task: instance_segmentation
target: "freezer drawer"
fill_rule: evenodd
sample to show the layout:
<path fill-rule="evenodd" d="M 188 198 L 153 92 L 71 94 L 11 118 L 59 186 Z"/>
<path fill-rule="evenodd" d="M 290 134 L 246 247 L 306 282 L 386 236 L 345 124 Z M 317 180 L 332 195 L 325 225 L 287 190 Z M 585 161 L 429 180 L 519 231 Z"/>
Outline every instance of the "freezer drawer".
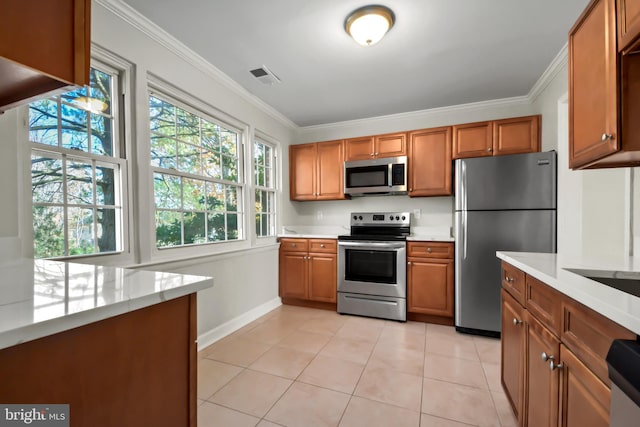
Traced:
<path fill-rule="evenodd" d="M 373 317 L 392 320 L 406 321 L 406 299 L 400 298 L 384 297 L 360 294 L 337 292 L 337 312 L 343 314 L 350 314 Z"/>

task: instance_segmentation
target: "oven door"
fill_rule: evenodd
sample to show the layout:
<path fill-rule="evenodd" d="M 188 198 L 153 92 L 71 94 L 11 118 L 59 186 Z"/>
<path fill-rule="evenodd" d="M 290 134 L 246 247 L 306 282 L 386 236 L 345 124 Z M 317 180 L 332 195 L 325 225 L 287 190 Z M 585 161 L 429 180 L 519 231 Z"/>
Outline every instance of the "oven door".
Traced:
<path fill-rule="evenodd" d="M 370 295 L 406 298 L 406 242 L 379 242 L 357 241 L 338 241 L 338 292 L 344 292 Z"/>

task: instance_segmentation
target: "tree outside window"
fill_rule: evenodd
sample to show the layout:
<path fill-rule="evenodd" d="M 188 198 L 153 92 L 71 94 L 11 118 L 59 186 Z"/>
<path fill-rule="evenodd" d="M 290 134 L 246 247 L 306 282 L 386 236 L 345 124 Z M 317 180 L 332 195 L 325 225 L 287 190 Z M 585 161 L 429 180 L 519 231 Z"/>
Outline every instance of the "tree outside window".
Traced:
<path fill-rule="evenodd" d="M 151 139 L 150 143 L 154 185 L 156 244 L 159 248 L 237 240 L 242 238 L 242 189 L 240 173 L 239 134 L 199 114 L 187 110 L 153 93 L 149 98 Z"/>
<path fill-rule="evenodd" d="M 255 204 L 255 214 L 256 236 L 261 237 L 275 236 L 275 197 L 276 191 L 274 167 L 275 165 L 275 148 L 267 143 L 260 141 L 254 141 L 254 159 L 253 157 L 254 168 Z"/>
<path fill-rule="evenodd" d="M 117 73 L 91 68 L 89 85 L 54 97 L 33 102 L 29 107 L 29 139 L 31 143 L 31 178 L 34 234 L 34 257 L 43 258 L 117 252 L 122 250 L 122 210 L 120 176 L 125 163 L 119 156 L 118 138 L 115 132 L 117 119 L 115 115 L 117 98 L 113 96 L 117 83 Z"/>

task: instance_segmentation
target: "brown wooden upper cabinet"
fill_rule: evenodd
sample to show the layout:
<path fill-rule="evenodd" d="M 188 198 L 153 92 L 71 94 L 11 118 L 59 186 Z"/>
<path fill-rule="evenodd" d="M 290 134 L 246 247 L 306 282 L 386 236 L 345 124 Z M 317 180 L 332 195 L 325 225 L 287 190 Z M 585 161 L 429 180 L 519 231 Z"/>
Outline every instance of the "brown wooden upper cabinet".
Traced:
<path fill-rule="evenodd" d="M 50 92 L 76 85 L 81 86 L 89 83 L 90 57 L 90 10 L 91 0 L 32 0 L 28 1 L 10 0 L 3 3 L 0 30 L 0 92 L 0 112 L 27 102 Z"/>
<path fill-rule="evenodd" d="M 344 145 L 342 140 L 316 143 L 295 145 L 290 145 L 289 150 L 290 199 L 295 201 L 316 200 L 336 200 L 345 199 L 344 190 Z"/>
<path fill-rule="evenodd" d="M 640 55 L 637 41 L 639 0 L 618 0 L 617 10 L 615 0 L 592 0 L 569 33 L 569 165 L 571 169 L 640 166 L 640 123 L 637 119 L 640 109 Z M 619 24 L 616 28 L 616 11 Z"/>
<path fill-rule="evenodd" d="M 640 0 L 617 0 L 618 32 L 618 51 L 622 51 L 635 41 L 640 33 Z"/>
<path fill-rule="evenodd" d="M 492 156 L 540 151 L 540 115 L 535 115 L 491 121 L 464 124 L 453 126 L 453 159 L 460 158 Z"/>
<path fill-rule="evenodd" d="M 443 127 L 409 132 L 408 137 L 409 144 L 408 151 L 408 179 L 409 183 L 408 190 L 410 197 L 448 195 L 452 194 L 451 131 L 452 127 Z"/>
<path fill-rule="evenodd" d="M 407 154 L 406 145 L 407 133 L 395 133 L 390 134 L 353 138 L 345 140 L 345 161 L 363 160 L 377 158 L 403 156 Z"/>

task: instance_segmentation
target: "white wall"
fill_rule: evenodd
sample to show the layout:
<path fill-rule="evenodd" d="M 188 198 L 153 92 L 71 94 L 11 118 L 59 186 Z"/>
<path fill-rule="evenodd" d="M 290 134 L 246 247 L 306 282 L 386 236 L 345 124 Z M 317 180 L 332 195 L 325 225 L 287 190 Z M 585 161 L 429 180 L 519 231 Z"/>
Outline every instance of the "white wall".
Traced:
<path fill-rule="evenodd" d="M 632 221 L 639 222 L 637 209 L 633 220 L 634 213 L 630 210 L 632 197 L 639 198 L 637 191 L 633 192 L 631 185 L 631 168 L 573 171 L 568 168 L 568 70 L 566 61 L 562 68 L 536 99 L 533 105 L 534 109 L 543 115 L 542 144 L 543 150 L 557 149 L 558 156 L 558 252 L 563 254 L 604 258 L 626 256 L 631 250 L 632 233 L 629 226 Z"/>

